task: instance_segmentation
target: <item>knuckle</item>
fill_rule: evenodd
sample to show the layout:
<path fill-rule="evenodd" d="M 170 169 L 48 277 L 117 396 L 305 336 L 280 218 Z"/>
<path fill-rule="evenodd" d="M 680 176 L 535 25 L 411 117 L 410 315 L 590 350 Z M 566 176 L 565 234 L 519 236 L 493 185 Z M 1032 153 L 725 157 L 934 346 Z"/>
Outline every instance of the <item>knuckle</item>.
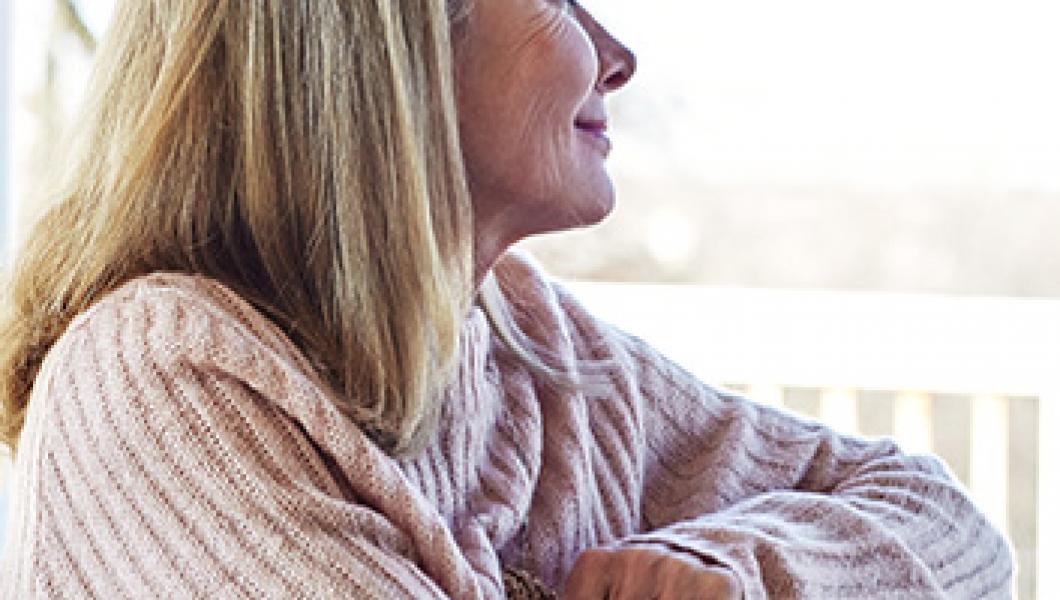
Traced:
<path fill-rule="evenodd" d="M 712 597 L 723 598 L 729 598 L 736 597 L 740 587 L 734 574 L 727 570 L 715 569 L 710 569 L 702 574 L 699 585 L 705 590 L 711 592 Z"/>
<path fill-rule="evenodd" d="M 599 568 L 599 566 L 609 561 L 610 557 L 608 551 L 601 549 L 590 549 L 581 553 L 575 562 L 574 567 L 575 570 L 591 568 Z"/>

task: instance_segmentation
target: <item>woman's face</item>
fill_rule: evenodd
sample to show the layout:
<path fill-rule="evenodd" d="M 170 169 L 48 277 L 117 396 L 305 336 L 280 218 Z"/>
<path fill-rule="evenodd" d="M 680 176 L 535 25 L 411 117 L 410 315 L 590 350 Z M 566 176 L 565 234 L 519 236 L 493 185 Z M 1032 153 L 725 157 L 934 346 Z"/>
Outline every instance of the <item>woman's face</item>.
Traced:
<path fill-rule="evenodd" d="M 529 235 L 597 223 L 611 211 L 615 194 L 604 164 L 610 151 L 604 96 L 624 86 L 635 69 L 633 54 L 615 40 L 578 3 L 566 0 L 474 0 L 471 15 L 455 32 L 457 100 L 462 144 L 475 213 L 477 266 L 487 266 L 510 244 Z"/>

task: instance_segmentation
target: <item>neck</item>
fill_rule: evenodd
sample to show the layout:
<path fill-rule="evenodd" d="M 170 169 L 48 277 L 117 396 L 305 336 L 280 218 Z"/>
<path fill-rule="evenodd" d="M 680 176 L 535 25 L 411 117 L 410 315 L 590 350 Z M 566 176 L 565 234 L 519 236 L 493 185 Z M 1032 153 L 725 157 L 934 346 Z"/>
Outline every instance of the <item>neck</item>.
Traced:
<path fill-rule="evenodd" d="M 504 253 L 511 246 L 512 242 L 507 242 L 499 236 L 491 236 L 480 230 L 476 233 L 474 245 L 474 290 L 479 290 L 485 277 Z"/>

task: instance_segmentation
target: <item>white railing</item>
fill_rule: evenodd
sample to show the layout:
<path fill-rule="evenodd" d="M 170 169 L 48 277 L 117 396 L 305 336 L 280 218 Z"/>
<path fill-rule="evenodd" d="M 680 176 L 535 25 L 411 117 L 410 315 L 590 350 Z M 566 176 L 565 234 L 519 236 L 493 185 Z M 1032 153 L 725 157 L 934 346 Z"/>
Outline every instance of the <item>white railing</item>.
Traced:
<path fill-rule="evenodd" d="M 844 292 L 757 290 L 671 285 L 579 283 L 570 286 L 595 313 L 646 340 L 704 380 L 719 384 L 741 384 L 740 390 L 756 401 L 783 406 L 789 389 L 818 389 L 815 416 L 839 430 L 859 433 L 859 391 L 889 391 L 891 420 L 888 432 L 909 452 L 936 452 L 933 432 L 949 425 L 931 421 L 940 418 L 933 401 L 937 394 L 960 394 L 966 401 L 966 481 L 971 494 L 998 527 L 1013 533 L 1011 520 L 1032 524 L 1031 542 L 1016 546 L 1024 564 L 1023 598 L 1060 599 L 1060 513 L 1060 412 L 1060 300 L 963 297 Z M 1025 439 L 1010 439 L 1010 414 L 1016 398 L 1037 399 L 1037 432 L 1036 469 L 1016 480 L 1009 470 L 1011 448 Z M 1010 503 L 1036 487 L 1033 511 L 1022 512 Z"/>

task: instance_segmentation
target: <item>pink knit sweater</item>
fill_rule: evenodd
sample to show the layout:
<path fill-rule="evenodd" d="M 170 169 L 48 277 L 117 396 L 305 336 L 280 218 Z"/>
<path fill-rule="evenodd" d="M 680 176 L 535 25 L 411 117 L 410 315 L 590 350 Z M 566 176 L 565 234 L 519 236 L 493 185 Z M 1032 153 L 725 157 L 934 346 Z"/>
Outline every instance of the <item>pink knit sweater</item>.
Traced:
<path fill-rule="evenodd" d="M 409 460 L 390 460 L 335 408 L 297 348 L 253 308 L 216 282 L 185 275 L 159 274 L 130 282 L 77 319 L 53 349 L 37 381 L 18 457 L 0 588 L 1 598 L 502 598 L 501 568 L 521 567 L 557 590 L 580 552 L 594 546 L 657 540 L 726 564 L 738 574 L 748 598 L 1009 598 L 1013 576 L 1010 549 L 935 458 L 903 455 L 891 442 L 854 439 L 705 386 L 642 343 L 595 319 L 523 259 L 508 257 L 499 267 L 515 279 L 526 333 L 568 362 L 588 358 L 612 360 L 607 383 L 582 392 L 564 391 L 534 377 L 501 347 L 478 309 L 471 314 L 462 335 L 463 359 L 458 375 L 443 399 L 440 430 L 427 451 Z"/>

